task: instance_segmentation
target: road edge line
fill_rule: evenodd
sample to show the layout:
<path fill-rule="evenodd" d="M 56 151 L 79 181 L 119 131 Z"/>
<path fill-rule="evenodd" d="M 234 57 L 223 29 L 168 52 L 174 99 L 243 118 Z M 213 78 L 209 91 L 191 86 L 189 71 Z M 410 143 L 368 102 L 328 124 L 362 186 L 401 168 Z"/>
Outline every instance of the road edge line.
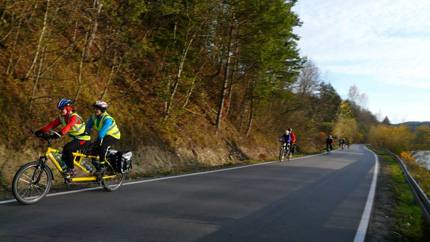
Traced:
<path fill-rule="evenodd" d="M 354 238 L 354 242 L 364 242 L 366 237 L 368 225 L 369 225 L 371 213 L 375 196 L 376 191 L 377 179 L 379 171 L 379 159 L 377 155 L 372 151 L 366 147 L 367 151 L 368 150 L 374 155 L 375 159 L 375 163 L 372 181 L 365 207 L 361 218 L 360 223 L 355 236 Z"/>

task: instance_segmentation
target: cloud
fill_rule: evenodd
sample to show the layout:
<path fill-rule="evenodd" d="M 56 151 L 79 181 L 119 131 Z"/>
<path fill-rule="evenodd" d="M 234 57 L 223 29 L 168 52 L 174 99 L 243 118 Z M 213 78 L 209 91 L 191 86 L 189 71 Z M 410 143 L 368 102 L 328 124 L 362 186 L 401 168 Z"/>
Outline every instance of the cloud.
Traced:
<path fill-rule="evenodd" d="M 302 27 L 294 30 L 302 37 L 299 43 L 302 54 L 311 58 L 324 71 L 328 71 L 334 75 L 343 74 L 371 76 L 374 80 L 390 84 L 424 88 L 430 89 L 430 74 L 427 70 L 430 65 L 430 21 L 428 21 L 428 13 L 430 13 L 430 0 L 402 0 L 398 1 L 386 0 L 367 0 L 355 1 L 333 0 L 324 1 L 316 0 L 301 0 L 293 10 L 297 12 L 304 23 Z"/>

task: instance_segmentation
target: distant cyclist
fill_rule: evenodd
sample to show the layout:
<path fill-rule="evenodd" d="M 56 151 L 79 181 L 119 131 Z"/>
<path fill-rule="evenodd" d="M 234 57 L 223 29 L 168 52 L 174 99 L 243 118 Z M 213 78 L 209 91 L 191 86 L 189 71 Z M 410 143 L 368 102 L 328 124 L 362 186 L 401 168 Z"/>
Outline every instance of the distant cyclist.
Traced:
<path fill-rule="evenodd" d="M 326 141 L 327 148 L 327 152 L 330 152 L 332 149 L 333 151 L 334 139 L 332 135 L 329 135 L 329 136 Z"/>
<path fill-rule="evenodd" d="M 94 113 L 88 121 L 86 125 L 87 129 L 90 130 L 94 124 L 95 129 L 98 133 L 98 136 L 94 144 L 95 145 L 92 151 L 92 155 L 99 155 L 100 161 L 93 160 L 93 164 L 97 170 L 95 174 L 99 179 L 107 168 L 105 165 L 105 158 L 107 150 L 110 146 L 118 142 L 120 138 L 120 131 L 117 126 L 115 120 L 105 111 L 108 107 L 107 103 L 103 101 L 97 101 L 92 105 L 94 108 Z"/>
<path fill-rule="evenodd" d="M 292 128 L 288 128 L 287 130 L 288 130 L 291 137 L 291 152 L 294 156 L 294 154 L 296 150 L 296 137 L 294 132 L 293 132 Z"/>
<path fill-rule="evenodd" d="M 351 140 L 348 138 L 346 138 L 346 143 L 349 150 L 351 144 Z"/>
<path fill-rule="evenodd" d="M 62 155 L 62 159 L 69 168 L 63 173 L 66 178 L 76 177 L 74 166 L 74 157 L 73 152 L 85 148 L 89 143 L 90 137 L 85 131 L 85 123 L 79 115 L 75 111 L 72 104 L 71 100 L 67 99 L 62 99 L 57 103 L 57 107 L 60 113 L 59 117 L 44 127 L 35 132 L 35 136 L 39 136 L 45 132 L 55 128 L 61 124 L 62 128 L 60 132 L 51 135 L 50 137 L 55 139 L 68 134 L 70 138 L 69 142 L 63 148 Z"/>
<path fill-rule="evenodd" d="M 345 148 L 346 142 L 345 138 L 343 138 L 339 140 L 339 145 L 343 150 Z"/>
<path fill-rule="evenodd" d="M 286 144 L 288 146 L 286 147 L 291 147 L 292 137 L 292 136 L 289 130 L 286 130 L 284 134 L 279 138 L 279 141 Z"/>

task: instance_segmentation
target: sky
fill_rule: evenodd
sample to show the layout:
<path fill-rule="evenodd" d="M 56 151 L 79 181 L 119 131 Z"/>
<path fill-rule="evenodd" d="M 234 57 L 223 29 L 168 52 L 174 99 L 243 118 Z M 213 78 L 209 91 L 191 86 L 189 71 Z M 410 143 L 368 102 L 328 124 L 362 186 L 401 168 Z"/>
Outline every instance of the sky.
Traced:
<path fill-rule="evenodd" d="M 330 82 L 343 99 L 347 99 L 349 88 L 353 85 L 357 86 L 360 93 L 365 93 L 368 99 L 365 107 L 377 116 L 381 121 L 387 116 L 392 123 L 399 123 L 409 121 L 430 121 L 430 0 L 299 0 L 293 10 L 304 24 L 293 31 L 301 37 L 298 43 L 301 55 L 313 61 L 322 74 L 324 81 Z"/>

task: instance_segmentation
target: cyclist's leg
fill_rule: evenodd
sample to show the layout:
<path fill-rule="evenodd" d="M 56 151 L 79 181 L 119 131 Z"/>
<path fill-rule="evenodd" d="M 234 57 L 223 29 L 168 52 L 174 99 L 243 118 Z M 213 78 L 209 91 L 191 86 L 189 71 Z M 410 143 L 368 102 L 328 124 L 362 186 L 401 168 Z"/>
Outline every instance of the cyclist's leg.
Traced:
<path fill-rule="evenodd" d="M 107 151 L 108 147 L 109 147 L 118 142 L 120 140 L 108 135 L 106 136 L 105 136 L 101 145 L 99 149 L 98 150 L 100 158 L 100 164 L 104 164 L 105 162 L 105 158 Z"/>
<path fill-rule="evenodd" d="M 100 151 L 99 152 L 100 148 L 99 146 L 93 146 L 91 150 L 91 155 L 94 156 L 98 156 Z M 94 158 L 92 158 L 92 163 L 98 170 L 99 164 L 99 163 L 98 159 Z"/>
<path fill-rule="evenodd" d="M 74 158 L 73 152 L 75 152 L 86 147 L 89 143 L 88 141 L 82 140 L 84 141 L 74 139 L 70 142 L 64 146 L 63 151 L 62 158 L 63 160 L 66 164 L 68 168 L 69 169 L 65 171 L 65 176 L 68 177 L 74 177 L 75 175 L 74 162 L 73 164 Z"/>
<path fill-rule="evenodd" d="M 104 173 L 108 168 L 106 165 L 105 159 L 108 147 L 118 142 L 119 140 L 113 137 L 108 135 L 103 138 L 103 142 L 102 143 L 98 149 L 98 153 L 100 161 L 96 166 L 97 171 L 93 174 L 100 180 Z"/>
<path fill-rule="evenodd" d="M 63 148 L 62 157 L 62 159 L 70 169 L 74 168 L 73 160 L 74 160 L 73 152 L 74 152 L 80 149 L 83 146 L 79 143 L 82 141 L 76 140 L 75 139 L 70 142 L 66 144 Z"/>
<path fill-rule="evenodd" d="M 288 154 L 288 159 L 291 157 L 292 153 L 292 143 L 288 143 L 288 151 L 287 156 Z"/>

